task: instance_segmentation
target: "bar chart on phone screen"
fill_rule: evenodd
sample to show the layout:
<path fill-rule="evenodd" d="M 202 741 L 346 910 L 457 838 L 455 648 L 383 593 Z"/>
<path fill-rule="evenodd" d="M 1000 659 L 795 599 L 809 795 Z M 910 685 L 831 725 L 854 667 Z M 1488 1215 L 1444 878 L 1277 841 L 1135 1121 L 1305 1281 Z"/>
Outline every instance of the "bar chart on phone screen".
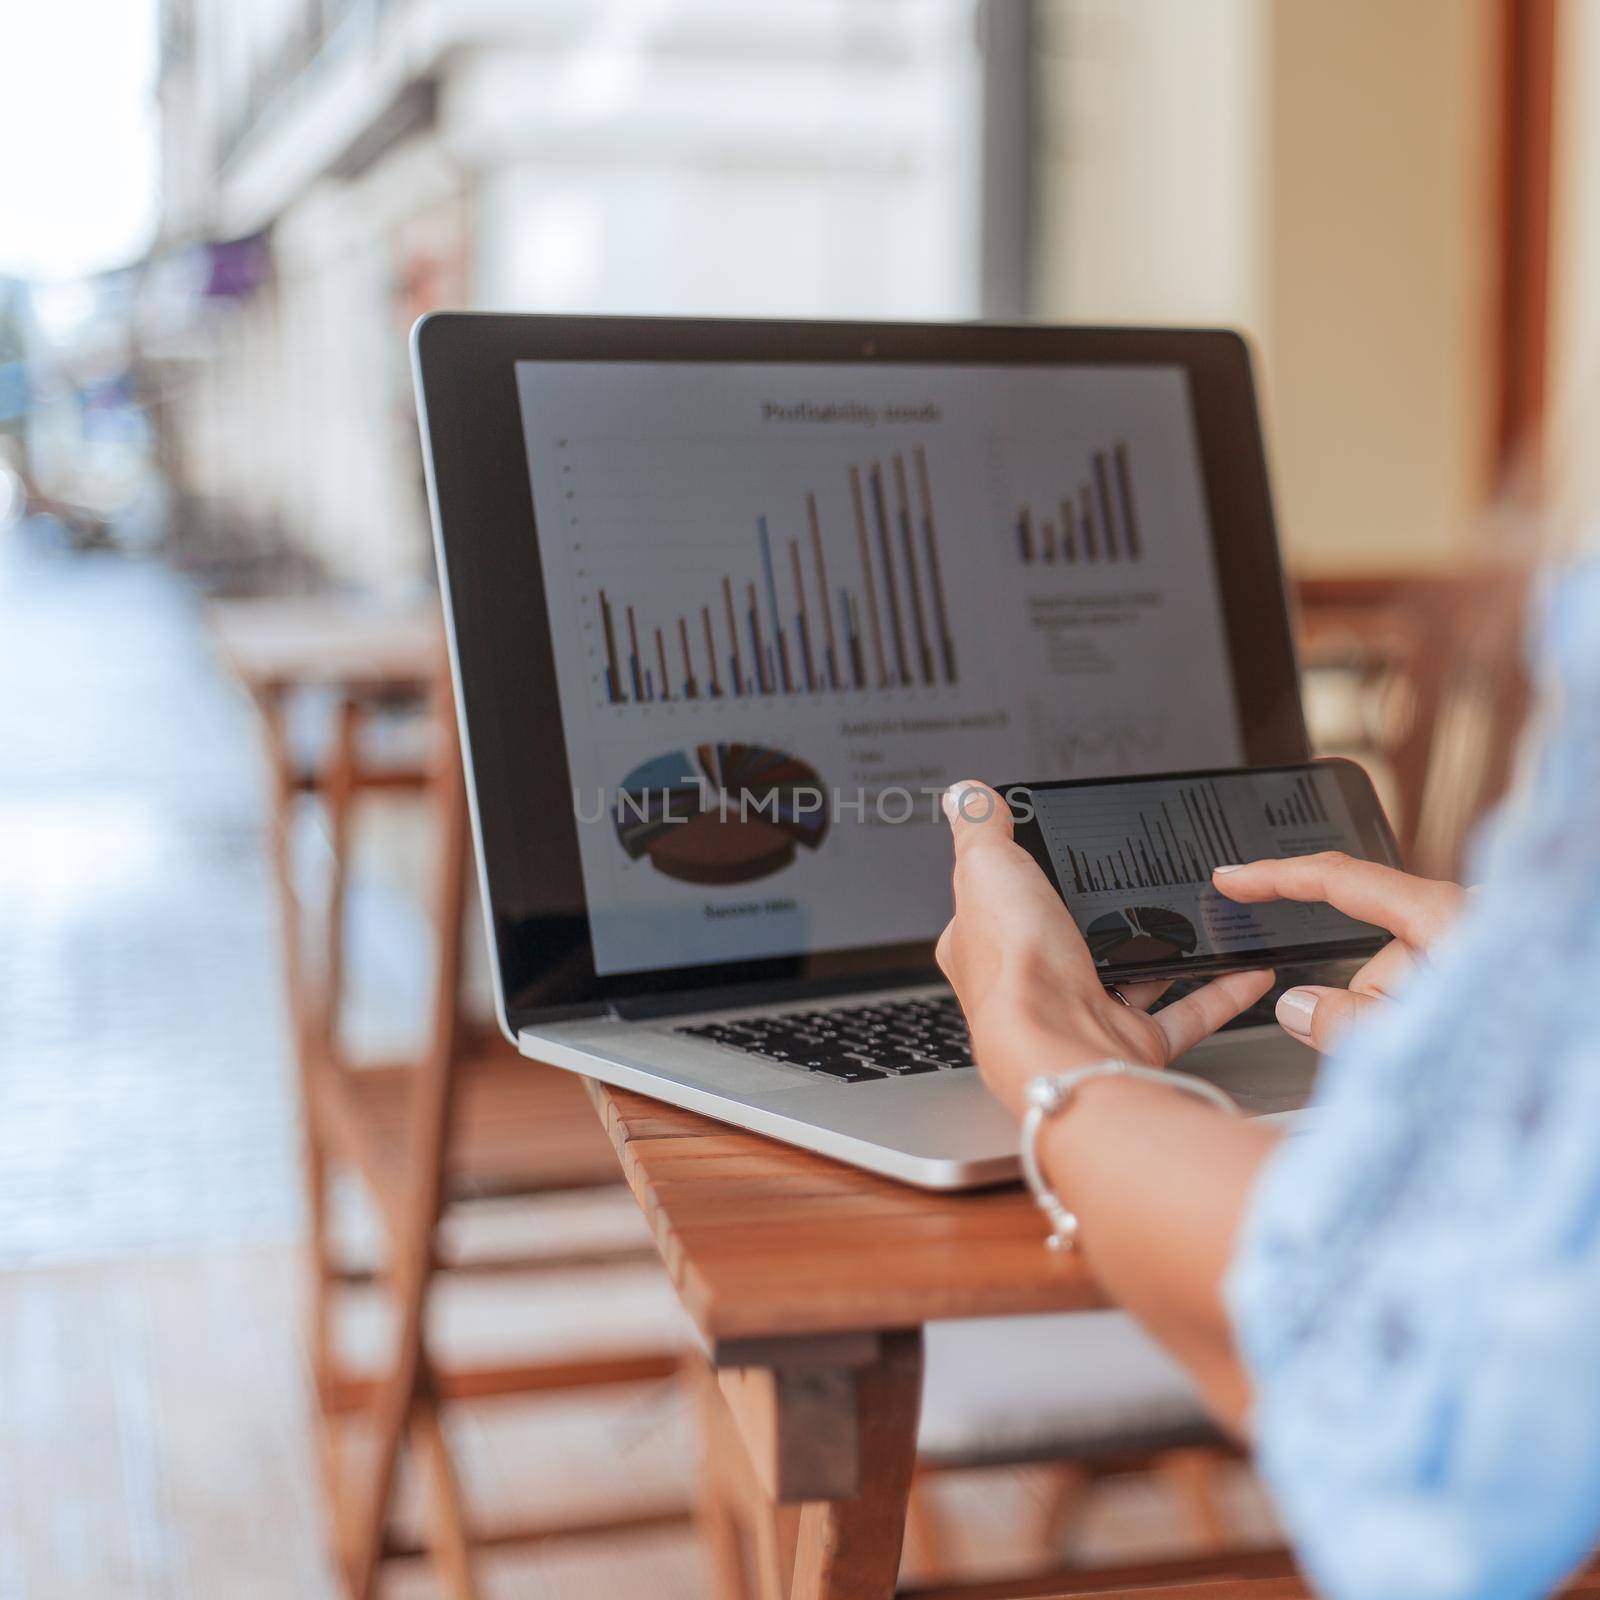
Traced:
<path fill-rule="evenodd" d="M 1332 848 L 1361 852 L 1361 839 L 1338 783 L 1328 772 L 1314 767 L 1077 786 L 1033 792 L 1033 804 L 1063 892 L 1097 961 L 1114 966 L 1349 937 L 1355 925 L 1325 906 L 1284 902 L 1243 906 L 1218 892 L 1212 879 L 1215 869 L 1261 858 L 1302 855 Z"/>

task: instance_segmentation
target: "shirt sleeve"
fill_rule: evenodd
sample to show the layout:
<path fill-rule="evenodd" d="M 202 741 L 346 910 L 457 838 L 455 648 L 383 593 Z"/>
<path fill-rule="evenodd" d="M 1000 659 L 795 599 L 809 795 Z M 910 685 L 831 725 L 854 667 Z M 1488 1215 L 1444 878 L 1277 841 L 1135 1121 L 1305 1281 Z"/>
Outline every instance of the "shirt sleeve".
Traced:
<path fill-rule="evenodd" d="M 1600 573 L 1590 570 L 1567 588 L 1550 615 L 1544 659 L 1562 704 L 1528 801 L 1496 830 L 1485 890 L 1400 1001 L 1356 1026 L 1324 1068 L 1306 1132 L 1287 1139 L 1265 1171 L 1250 1204 L 1228 1285 L 1229 1306 L 1252 1383 L 1258 1459 L 1310 1578 L 1332 1600 L 1510 1600 L 1547 1593 L 1593 1546 L 1600 1523 Z"/>

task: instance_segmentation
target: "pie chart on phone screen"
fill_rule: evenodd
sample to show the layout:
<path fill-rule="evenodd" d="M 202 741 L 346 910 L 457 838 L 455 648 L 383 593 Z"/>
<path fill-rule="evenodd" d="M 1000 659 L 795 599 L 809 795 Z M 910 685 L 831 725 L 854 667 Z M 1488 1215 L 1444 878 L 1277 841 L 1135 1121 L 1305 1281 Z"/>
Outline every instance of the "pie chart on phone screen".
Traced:
<path fill-rule="evenodd" d="M 619 843 L 631 860 L 645 861 L 664 876 L 696 885 L 738 885 L 761 880 L 792 864 L 801 849 L 814 850 L 821 844 L 828 826 L 822 779 L 811 766 L 786 752 L 751 744 L 713 743 L 663 754 L 636 766 L 621 782 L 613 818 Z"/>
<path fill-rule="evenodd" d="M 1097 965 L 1131 965 L 1136 963 L 1163 961 L 1192 955 L 1197 948 L 1198 938 L 1194 925 L 1184 914 L 1168 908 L 1151 906 L 1134 906 L 1107 913 L 1096 918 L 1086 930 L 1086 940 L 1091 954 Z"/>

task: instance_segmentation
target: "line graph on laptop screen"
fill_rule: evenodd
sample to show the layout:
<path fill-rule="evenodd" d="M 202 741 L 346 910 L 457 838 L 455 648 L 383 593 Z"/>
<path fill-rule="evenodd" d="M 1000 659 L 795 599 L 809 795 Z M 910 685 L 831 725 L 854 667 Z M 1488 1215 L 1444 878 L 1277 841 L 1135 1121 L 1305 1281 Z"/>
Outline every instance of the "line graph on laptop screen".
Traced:
<path fill-rule="evenodd" d="M 1186 381 L 1180 368 L 952 368 L 518 362 L 517 377 L 596 962 L 604 973 L 930 939 L 948 914 L 948 847 L 934 797 L 958 776 L 1078 776 L 1229 763 L 1241 749 Z M 667 832 L 687 826 L 708 849 L 763 836 L 759 828 L 709 818 L 768 791 L 721 784 L 715 800 L 660 802 L 647 849 L 629 850 L 642 772 L 671 751 L 698 771 L 696 751 L 737 745 L 781 751 L 817 779 L 825 825 L 805 847 L 770 850 L 765 871 L 697 882 Z M 787 797 L 789 834 L 810 825 L 807 793 Z"/>

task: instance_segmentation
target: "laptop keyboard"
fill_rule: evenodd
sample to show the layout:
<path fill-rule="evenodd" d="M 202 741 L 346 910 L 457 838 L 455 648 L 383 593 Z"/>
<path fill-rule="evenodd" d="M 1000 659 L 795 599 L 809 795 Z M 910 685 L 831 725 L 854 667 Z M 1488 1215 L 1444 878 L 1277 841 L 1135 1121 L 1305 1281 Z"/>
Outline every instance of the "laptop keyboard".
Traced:
<path fill-rule="evenodd" d="M 684 1026 L 675 1032 L 734 1048 L 761 1058 L 800 1068 L 839 1082 L 852 1083 L 972 1067 L 971 1043 L 960 1008 L 953 996 L 931 996 L 822 1010 L 791 1012 Z"/>
<path fill-rule="evenodd" d="M 961 1010 L 952 994 L 809 1011 L 799 1011 L 682 1026 L 674 1032 L 743 1051 L 767 1060 L 798 1067 L 834 1081 L 850 1083 L 973 1067 L 971 1043 Z M 1354 964 L 1281 971 L 1271 991 L 1257 1004 L 1223 1026 L 1225 1030 L 1272 1025 L 1277 996 L 1294 982 L 1344 983 Z M 1203 978 L 1182 978 L 1164 994 L 1156 1009 L 1201 986 Z"/>

